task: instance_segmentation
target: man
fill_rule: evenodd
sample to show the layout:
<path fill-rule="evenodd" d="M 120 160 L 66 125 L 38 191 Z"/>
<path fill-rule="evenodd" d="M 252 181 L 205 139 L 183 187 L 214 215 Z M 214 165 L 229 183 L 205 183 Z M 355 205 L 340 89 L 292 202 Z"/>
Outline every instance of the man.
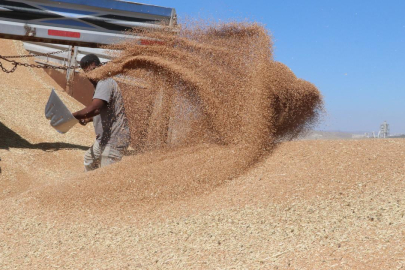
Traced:
<path fill-rule="evenodd" d="M 89 122 L 93 122 L 96 135 L 96 139 L 94 143 L 85 154 L 84 159 L 85 170 L 89 171 L 120 161 L 130 142 L 130 133 L 128 123 L 123 104 L 122 96 L 118 86 L 115 80 L 110 78 L 99 81 L 91 81 L 95 88 L 92 103 L 82 110 L 73 113 L 74 117 L 79 120 L 80 124 L 85 125 Z M 80 65 L 84 72 L 88 72 L 100 66 L 101 62 L 97 56 L 93 54 L 88 54 L 80 60 Z"/>

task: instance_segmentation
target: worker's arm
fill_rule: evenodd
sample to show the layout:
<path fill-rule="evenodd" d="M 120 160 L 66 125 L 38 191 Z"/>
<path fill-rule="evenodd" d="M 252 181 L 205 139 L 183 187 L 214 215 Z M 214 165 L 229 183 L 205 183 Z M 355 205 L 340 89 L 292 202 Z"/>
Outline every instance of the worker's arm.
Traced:
<path fill-rule="evenodd" d="M 83 109 L 74 113 L 73 114 L 74 117 L 79 120 L 82 125 L 84 124 L 84 125 L 88 122 L 92 121 L 92 118 L 97 115 L 100 114 L 100 110 L 105 106 L 107 106 L 107 102 L 101 99 L 93 99 L 92 103 L 90 105 Z"/>

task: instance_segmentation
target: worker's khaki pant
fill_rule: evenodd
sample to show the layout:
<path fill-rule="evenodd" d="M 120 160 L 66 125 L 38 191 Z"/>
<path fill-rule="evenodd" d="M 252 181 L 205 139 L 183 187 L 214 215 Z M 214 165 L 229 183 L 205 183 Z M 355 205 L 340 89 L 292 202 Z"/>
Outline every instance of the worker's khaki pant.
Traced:
<path fill-rule="evenodd" d="M 121 160 L 124 153 L 126 149 L 124 148 L 116 148 L 109 146 L 100 146 L 97 139 L 85 154 L 84 161 L 85 171 L 89 171 L 112 164 Z"/>

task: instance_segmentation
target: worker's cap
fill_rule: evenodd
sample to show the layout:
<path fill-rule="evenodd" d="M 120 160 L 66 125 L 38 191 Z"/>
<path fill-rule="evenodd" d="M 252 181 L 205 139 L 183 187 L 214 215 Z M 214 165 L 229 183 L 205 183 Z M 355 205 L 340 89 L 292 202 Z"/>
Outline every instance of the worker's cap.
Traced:
<path fill-rule="evenodd" d="M 85 56 L 80 60 L 80 65 L 83 70 L 92 65 L 93 64 L 95 64 L 95 66 L 100 66 L 101 64 L 101 62 L 98 56 L 94 54 L 89 54 Z"/>

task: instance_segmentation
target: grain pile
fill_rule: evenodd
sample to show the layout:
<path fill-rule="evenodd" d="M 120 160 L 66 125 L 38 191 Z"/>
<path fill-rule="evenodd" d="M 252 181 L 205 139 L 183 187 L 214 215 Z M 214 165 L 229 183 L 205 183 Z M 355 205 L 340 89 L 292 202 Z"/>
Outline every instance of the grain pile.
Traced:
<path fill-rule="evenodd" d="M 141 98 L 153 105 L 160 104 L 159 109 L 137 115 L 138 119 L 148 119 L 134 139 L 137 155 L 126 157 L 118 164 L 86 174 L 82 173 L 82 154 L 94 137 L 90 127 L 75 127 L 65 136 L 56 134 L 41 117 L 53 82 L 41 71 L 20 69 L 13 75 L 0 74 L 0 78 L 5 87 L 0 89 L 0 152 L 2 172 L 0 178 L 0 269 L 400 269 L 405 267 L 405 208 L 404 175 L 405 141 L 401 139 L 329 141 L 298 141 L 281 143 L 272 148 L 275 142 L 284 136 L 291 137 L 306 123 L 301 117 L 289 117 L 300 112 L 293 104 L 281 102 L 291 98 L 299 104 L 303 89 L 296 85 L 304 84 L 319 98 L 316 90 L 293 76 L 288 69 L 273 62 L 280 76 L 267 81 L 281 87 L 274 87 L 268 92 L 247 92 L 247 96 L 257 101 L 268 93 L 277 99 L 270 111 L 261 112 L 239 96 L 244 93 L 232 93 L 238 102 L 223 103 L 233 109 L 254 108 L 245 115 L 258 117 L 258 131 L 268 135 L 272 143 L 267 145 L 258 134 L 251 135 L 245 124 L 254 119 L 239 119 L 224 108 L 214 106 L 216 101 L 227 100 L 216 90 L 213 100 L 204 101 L 206 88 L 182 95 L 185 85 L 181 84 L 173 90 L 172 103 L 159 102 L 167 99 L 159 86 L 162 79 L 170 82 L 170 74 L 157 79 L 154 97 L 142 92 Z M 0 40 L 0 53 L 10 55 L 17 54 L 21 44 Z M 131 118 L 144 107 L 136 103 L 134 92 L 126 90 L 126 102 L 131 104 Z M 233 134 L 233 126 L 220 126 L 224 117 L 230 117 L 240 133 Z M 263 121 L 262 114 L 274 116 L 266 129 Z M 173 113 L 177 118 L 174 123 L 160 120 Z M 64 96 L 72 109 L 79 109 L 80 105 Z M 131 71 L 146 78 L 151 70 Z M 199 132 L 207 128 L 212 133 L 208 136 Z M 184 125 L 185 117 L 193 120 Z M 194 75 L 204 77 L 205 71 Z M 279 115 L 274 111 L 287 111 Z M 291 78 L 284 81 L 278 78 Z"/>
<path fill-rule="evenodd" d="M 93 133 L 91 127 L 81 128 L 75 127 L 65 136 L 59 134 L 49 127 L 49 122 L 44 116 L 44 109 L 52 89 L 55 88 L 60 96 L 71 110 L 78 110 L 83 106 L 66 95 L 58 86 L 43 70 L 19 67 L 14 73 L 8 74 L 0 72 L 0 152 L 2 173 L 0 175 L 0 199 L 22 193 L 27 189 L 49 183 L 49 177 L 54 176 L 55 181 L 59 178 L 82 173 L 83 169 L 80 161 L 82 157 L 82 151 L 91 145 Z M 27 54 L 21 42 L 0 39 L 0 55 L 23 55 Z M 18 61 L 31 64 L 36 63 L 31 59 L 23 58 Z M 13 67 L 8 63 L 4 62 L 4 66 L 9 69 Z M 66 166 L 61 166 L 62 159 Z"/>
<path fill-rule="evenodd" d="M 405 230 L 404 160 L 405 140 L 321 141 L 290 142 L 281 144 L 264 162 L 244 175 L 229 182 L 209 193 L 159 205 L 141 204 L 131 209 L 117 208 L 110 212 L 104 210 L 99 212 L 85 207 L 69 216 L 67 212 L 43 207 L 31 192 L 0 201 L 0 220 L 0 265 L 2 269 L 82 269 L 86 268 L 105 269 L 331 269 L 400 269 L 404 266 Z M 75 201 L 61 200 L 52 204 L 74 205 Z"/>

